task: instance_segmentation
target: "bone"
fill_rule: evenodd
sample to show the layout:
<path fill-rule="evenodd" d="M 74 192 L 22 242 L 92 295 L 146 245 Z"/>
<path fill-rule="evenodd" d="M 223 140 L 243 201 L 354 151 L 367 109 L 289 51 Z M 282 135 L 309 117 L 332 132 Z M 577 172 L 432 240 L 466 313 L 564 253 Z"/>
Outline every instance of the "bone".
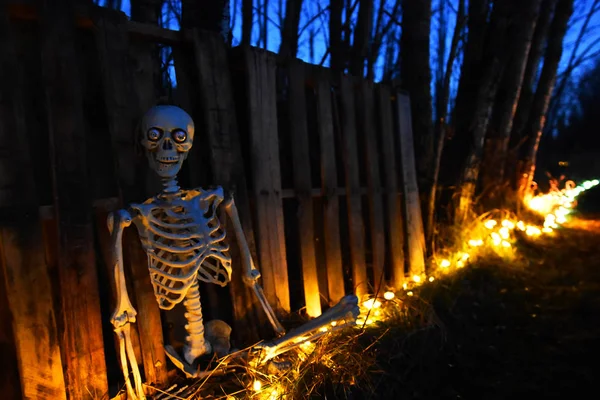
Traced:
<path fill-rule="evenodd" d="M 210 320 L 205 326 L 205 338 L 211 343 L 213 350 L 219 358 L 226 356 L 230 350 L 230 337 L 232 329 L 228 324 L 220 320 Z"/>

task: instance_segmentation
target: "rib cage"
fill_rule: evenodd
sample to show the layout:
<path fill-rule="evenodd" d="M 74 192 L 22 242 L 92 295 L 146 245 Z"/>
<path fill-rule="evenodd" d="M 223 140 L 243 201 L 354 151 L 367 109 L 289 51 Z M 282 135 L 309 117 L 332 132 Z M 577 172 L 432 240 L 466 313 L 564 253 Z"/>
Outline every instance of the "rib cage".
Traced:
<path fill-rule="evenodd" d="M 229 247 L 225 241 L 226 235 L 217 216 L 217 208 L 223 199 L 222 188 L 214 190 L 199 190 L 182 191 L 172 196 L 151 198 L 141 205 L 131 205 L 136 215 L 134 222 L 138 229 L 140 239 L 148 257 L 148 266 L 153 287 L 160 309 L 169 310 L 182 301 L 196 279 L 224 286 L 231 280 L 231 259 L 229 253 Z"/>

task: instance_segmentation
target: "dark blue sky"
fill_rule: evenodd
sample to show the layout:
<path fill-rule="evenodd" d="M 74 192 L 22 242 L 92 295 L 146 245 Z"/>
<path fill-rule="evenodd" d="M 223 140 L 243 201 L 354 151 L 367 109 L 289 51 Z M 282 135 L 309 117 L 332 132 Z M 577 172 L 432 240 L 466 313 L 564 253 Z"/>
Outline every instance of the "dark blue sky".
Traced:
<path fill-rule="evenodd" d="M 307 62 L 319 63 L 326 52 L 328 12 L 319 12 L 329 5 L 329 1 L 323 0 L 305 0 L 300 25 L 305 28 L 301 33 L 298 57 Z M 565 42 L 565 46 L 560 66 L 561 71 L 565 69 L 568 61 L 574 50 L 574 44 L 581 28 L 586 14 L 595 0 L 575 0 L 575 10 Z M 279 4 L 285 5 L 285 1 L 271 0 L 268 6 L 268 17 L 269 15 L 267 49 L 276 52 L 280 43 L 280 16 L 285 15 L 285 10 L 279 10 Z M 577 53 L 578 56 L 583 53 L 590 54 L 600 51 L 600 13 L 596 13 L 593 18 Z M 241 34 L 241 1 L 231 0 L 231 13 L 233 29 L 234 45 L 239 42 Z M 437 33 L 435 28 L 439 21 L 439 15 L 436 11 L 438 4 L 438 0 L 433 0 L 433 10 L 431 43 L 432 65 L 437 60 Z M 179 29 L 177 22 L 171 11 L 165 5 L 163 26 L 173 29 Z M 447 26 L 446 40 L 449 44 L 454 26 L 455 15 L 450 11 Z M 383 68 L 383 57 L 379 57 L 376 67 L 376 79 L 380 79 Z M 575 80 L 591 64 L 592 59 L 574 71 Z M 314 53 L 310 55 L 308 43 L 311 29 L 314 33 Z M 123 10 L 128 16 L 130 9 L 129 0 L 123 0 Z M 255 29 L 253 33 L 253 44 L 255 44 L 258 37 L 258 24 L 254 23 Z M 385 0 L 385 7 L 390 10 L 395 0 Z M 450 0 L 455 10 L 459 0 Z M 458 69 L 455 65 L 455 78 L 458 79 Z M 375 16 L 379 2 L 375 1 Z M 329 60 L 325 59 L 324 65 L 328 65 Z M 396 27 L 397 36 L 401 31 Z M 313 18 L 313 23 L 306 25 Z M 259 18 L 255 15 L 255 22 Z M 255 0 L 255 3 L 263 0 Z"/>

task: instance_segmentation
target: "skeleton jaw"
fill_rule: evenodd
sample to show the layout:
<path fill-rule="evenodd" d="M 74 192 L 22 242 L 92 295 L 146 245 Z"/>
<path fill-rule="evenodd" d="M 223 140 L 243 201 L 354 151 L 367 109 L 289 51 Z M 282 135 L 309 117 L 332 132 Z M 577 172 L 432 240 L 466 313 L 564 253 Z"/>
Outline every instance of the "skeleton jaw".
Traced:
<path fill-rule="evenodd" d="M 182 157 L 178 154 L 174 156 L 159 156 L 156 152 L 150 156 L 151 166 L 161 178 L 172 178 L 176 176 L 179 172 L 181 168 L 184 157 Z"/>

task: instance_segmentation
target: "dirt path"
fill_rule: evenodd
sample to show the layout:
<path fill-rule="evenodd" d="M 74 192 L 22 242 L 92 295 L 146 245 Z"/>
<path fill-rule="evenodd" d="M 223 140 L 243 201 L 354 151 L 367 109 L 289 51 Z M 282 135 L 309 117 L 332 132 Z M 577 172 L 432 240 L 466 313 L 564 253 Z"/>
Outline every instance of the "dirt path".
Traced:
<path fill-rule="evenodd" d="M 377 381 L 376 393 L 370 398 L 437 399 L 557 399 L 596 398 L 593 389 L 600 379 L 600 221 L 579 220 L 562 230 L 554 238 L 518 245 L 527 265 L 513 266 L 492 260 L 465 270 L 456 278 L 434 288 L 423 296 L 430 299 L 440 328 L 428 329 L 403 339 L 382 341 L 379 345 L 380 365 L 384 371 Z"/>

